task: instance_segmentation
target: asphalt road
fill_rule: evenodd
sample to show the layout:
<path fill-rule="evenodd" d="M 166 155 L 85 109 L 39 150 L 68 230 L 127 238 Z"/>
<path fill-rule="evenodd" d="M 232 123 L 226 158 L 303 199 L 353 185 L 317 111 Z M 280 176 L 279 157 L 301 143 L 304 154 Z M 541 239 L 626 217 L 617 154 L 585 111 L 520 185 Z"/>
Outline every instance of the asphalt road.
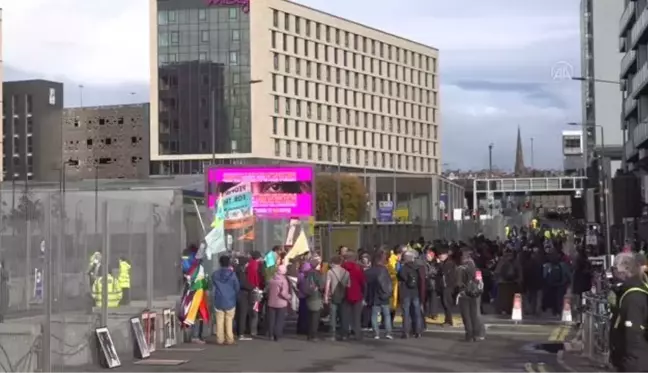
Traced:
<path fill-rule="evenodd" d="M 303 337 L 291 335 L 278 343 L 265 340 L 242 341 L 233 346 L 216 346 L 211 338 L 206 345 L 181 345 L 171 349 L 155 352 L 150 359 L 171 360 L 188 360 L 184 364 L 171 366 L 149 365 L 138 365 L 125 356 L 123 366 L 114 370 L 133 372 L 200 371 L 313 372 L 343 371 L 350 372 L 436 371 L 449 372 L 535 372 L 540 373 L 565 371 L 557 362 L 555 353 L 537 350 L 533 346 L 544 343 L 559 343 L 567 337 L 568 329 L 554 325 L 537 326 L 525 325 L 489 325 L 487 341 L 472 343 L 463 342 L 462 328 L 432 327 L 419 339 L 375 340 L 368 338 L 361 342 L 336 342 L 328 341 L 306 342 Z M 84 371 L 100 371 L 100 367 L 83 367 Z"/>

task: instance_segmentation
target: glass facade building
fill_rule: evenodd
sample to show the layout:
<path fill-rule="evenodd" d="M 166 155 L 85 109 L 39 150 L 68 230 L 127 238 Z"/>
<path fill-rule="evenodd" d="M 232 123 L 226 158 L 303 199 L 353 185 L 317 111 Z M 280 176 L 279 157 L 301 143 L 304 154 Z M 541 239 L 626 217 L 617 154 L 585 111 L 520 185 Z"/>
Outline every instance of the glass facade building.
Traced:
<path fill-rule="evenodd" d="M 250 37 L 249 16 L 240 6 L 222 7 L 209 7 L 205 0 L 158 1 L 157 19 L 158 41 L 158 130 L 159 140 L 157 144 L 161 155 L 247 153 L 251 152 L 250 99 Z M 163 162 L 157 165 L 157 173 L 194 173 L 202 170 L 202 162 L 189 160 L 174 162 Z"/>

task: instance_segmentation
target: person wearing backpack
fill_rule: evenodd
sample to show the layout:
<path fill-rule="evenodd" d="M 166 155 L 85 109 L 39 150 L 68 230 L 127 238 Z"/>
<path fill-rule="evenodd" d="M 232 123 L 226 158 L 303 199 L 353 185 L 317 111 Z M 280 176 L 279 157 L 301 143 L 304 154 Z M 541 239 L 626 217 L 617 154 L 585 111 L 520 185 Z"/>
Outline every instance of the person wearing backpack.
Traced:
<path fill-rule="evenodd" d="M 331 339 L 344 339 L 346 333 L 337 334 L 337 329 L 338 321 L 341 321 L 340 325 L 346 325 L 346 322 L 342 307 L 346 296 L 347 289 L 350 284 L 350 280 L 348 271 L 341 267 L 342 259 L 340 256 L 336 256 L 331 259 L 330 267 L 326 275 L 326 281 L 324 297 L 324 301 L 329 307 L 329 328 Z"/>
<path fill-rule="evenodd" d="M 308 322 L 307 341 L 316 341 L 317 339 L 321 313 L 323 306 L 323 294 L 325 282 L 323 281 L 321 271 L 321 259 L 319 256 L 315 256 L 310 259 L 311 269 L 305 274 L 303 284 L 300 290 L 304 296 L 308 310 Z"/>
<path fill-rule="evenodd" d="M 495 273 L 497 280 L 497 289 L 496 308 L 498 313 L 510 315 L 512 312 L 514 295 L 518 292 L 519 282 L 520 282 L 521 272 L 518 267 L 514 252 L 510 249 L 506 249 L 503 256 L 499 261 L 496 268 Z"/>
<path fill-rule="evenodd" d="M 483 278 L 476 278 L 477 268 L 471 256 L 472 251 L 468 249 L 463 249 L 460 254 L 458 260 L 460 264 L 457 268 L 457 299 L 465 331 L 465 341 L 472 342 L 483 340 L 485 336 L 485 328 L 481 319 L 480 302 L 484 287 Z"/>
<path fill-rule="evenodd" d="M 437 259 L 434 250 L 431 246 L 428 246 L 425 251 L 425 262 L 426 284 L 426 297 L 424 309 L 425 313 L 424 317 L 428 317 L 434 320 L 437 318 L 437 300 L 436 287 L 438 272 L 439 269 Z"/>
<path fill-rule="evenodd" d="M 386 339 L 393 339 L 392 334 L 392 329 L 390 303 L 390 299 L 392 295 L 392 283 L 389 272 L 386 266 L 388 258 L 386 249 L 380 249 L 374 255 L 372 267 L 366 270 L 365 274 L 367 282 L 367 292 L 365 297 L 367 305 L 371 308 L 371 322 L 374 333 L 374 339 L 380 339 L 380 326 L 378 322 L 378 316 L 381 315 L 384 325 Z"/>
<path fill-rule="evenodd" d="M 648 372 L 648 341 L 646 331 L 648 324 L 648 287 L 643 280 L 643 275 L 641 269 L 641 264 L 633 253 L 620 253 L 614 258 L 613 275 L 619 281 L 613 289 L 617 298 L 612 307 L 612 316 L 609 336 L 610 340 L 610 363 L 621 372 Z"/>
<path fill-rule="evenodd" d="M 564 295 L 570 282 L 569 275 L 569 269 L 566 264 L 562 261 L 558 252 L 551 254 L 549 262 L 544 264 L 544 275 L 543 275 L 545 286 L 544 292 L 545 296 L 544 311 L 548 309 L 551 310 L 554 316 L 559 316 L 562 312 Z"/>
<path fill-rule="evenodd" d="M 415 253 L 411 251 L 405 251 L 402 256 L 403 265 L 398 273 L 400 301 L 402 309 L 403 327 L 402 338 L 408 338 L 410 329 L 414 331 L 413 337 L 417 338 L 421 336 L 422 328 L 422 319 L 420 296 L 419 292 L 420 290 L 419 284 L 421 280 L 419 269 L 415 262 Z"/>

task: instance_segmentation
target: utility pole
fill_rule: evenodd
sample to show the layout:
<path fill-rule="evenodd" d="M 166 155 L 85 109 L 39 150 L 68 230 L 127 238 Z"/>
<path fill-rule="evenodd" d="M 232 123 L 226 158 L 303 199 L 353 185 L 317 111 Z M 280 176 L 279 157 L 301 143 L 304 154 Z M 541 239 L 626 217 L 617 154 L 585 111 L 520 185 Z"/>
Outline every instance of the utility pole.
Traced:
<path fill-rule="evenodd" d="M 492 178 L 493 174 L 493 168 L 492 157 L 492 153 L 494 145 L 493 143 L 490 143 L 488 147 L 489 149 L 489 178 Z"/>

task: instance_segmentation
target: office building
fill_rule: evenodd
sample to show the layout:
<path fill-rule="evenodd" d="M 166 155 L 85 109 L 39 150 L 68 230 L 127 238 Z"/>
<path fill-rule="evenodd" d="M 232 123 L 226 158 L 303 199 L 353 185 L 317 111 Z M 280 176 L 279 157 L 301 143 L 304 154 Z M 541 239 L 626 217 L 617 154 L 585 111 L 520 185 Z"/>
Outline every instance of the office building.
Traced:
<path fill-rule="evenodd" d="M 73 180 L 98 178 L 103 179 L 120 178 L 127 179 L 146 178 L 149 173 L 149 146 L 148 141 L 149 131 L 148 126 L 149 104 L 135 104 L 129 105 L 70 108 L 63 110 L 63 158 L 66 170 L 66 176 Z"/>
<path fill-rule="evenodd" d="M 4 82 L 3 93 L 4 112 L 3 117 L 3 165 L 5 172 L 5 180 L 40 181 L 51 181 L 60 179 L 61 147 L 62 142 L 61 119 L 63 104 L 63 83 L 41 80 Z"/>
<path fill-rule="evenodd" d="M 3 63 L 3 28 L 2 24 L 3 12 L 1 7 L 0 9 L 0 109 L 2 109 L 3 116 L 3 120 L 0 124 L 0 132 L 4 134 L 3 128 L 4 120 L 4 114 L 3 87 L 4 78 Z M 4 161 L 0 163 L 0 182 L 2 182 L 5 178 Z M 0 153 L 4 154 L 3 149 L 4 139 L 3 137 L 3 141 L 0 141 Z"/>
<path fill-rule="evenodd" d="M 643 204 L 648 203 L 648 7 L 647 1 L 643 1 L 623 1 L 625 7 L 620 22 L 620 49 L 624 56 L 621 63 L 621 77 L 624 83 L 625 91 L 624 116 L 627 133 L 627 141 L 625 149 L 629 169 L 641 178 Z"/>
<path fill-rule="evenodd" d="M 584 168 L 584 157 L 583 140 L 582 142 L 583 132 L 580 130 L 566 130 L 562 132 L 562 142 L 563 164 L 563 168 L 566 175 L 581 175 Z"/>
<path fill-rule="evenodd" d="M 620 167 L 623 156 L 622 147 L 624 142 L 621 121 L 623 97 L 621 93 L 619 80 L 622 55 L 619 51 L 619 40 L 618 36 L 619 23 L 624 7 L 623 0 L 581 0 L 581 41 L 582 107 L 582 122 L 584 158 L 583 167 L 587 178 L 585 198 L 585 216 L 588 221 L 603 222 L 604 218 L 603 187 L 602 181 L 614 174 Z M 598 172 L 600 167 L 604 173 Z"/>
<path fill-rule="evenodd" d="M 286 0 L 240 1 L 234 6 L 231 1 L 210 0 L 150 0 L 151 48 L 151 99 L 150 154 L 153 174 L 176 174 L 202 172 L 204 165 L 212 163 L 244 164 L 297 162 L 315 164 L 325 169 L 336 168 L 351 171 L 414 173 L 440 173 L 440 123 L 438 88 L 438 50 Z"/>

